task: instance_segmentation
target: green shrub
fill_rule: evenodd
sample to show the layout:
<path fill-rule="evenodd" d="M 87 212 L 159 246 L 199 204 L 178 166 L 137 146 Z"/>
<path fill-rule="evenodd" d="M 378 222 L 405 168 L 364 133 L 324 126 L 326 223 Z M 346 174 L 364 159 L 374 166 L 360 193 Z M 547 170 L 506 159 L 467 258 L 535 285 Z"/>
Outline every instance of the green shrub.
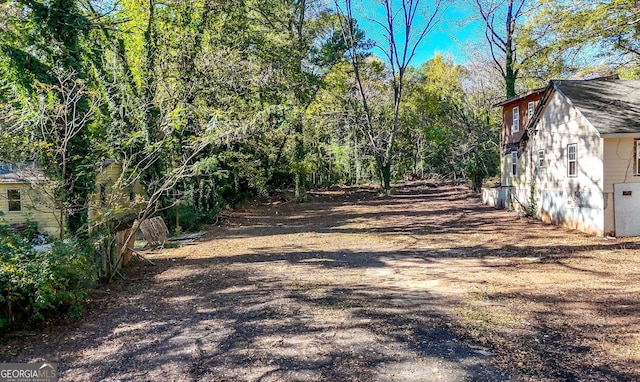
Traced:
<path fill-rule="evenodd" d="M 203 225 L 207 223 L 207 215 L 201 211 L 199 211 L 191 202 L 183 202 L 166 211 L 166 216 L 167 220 L 166 222 L 170 231 L 194 231 L 200 229 Z M 177 229 L 176 222 L 181 228 Z"/>
<path fill-rule="evenodd" d="M 94 271 L 85 248 L 77 243 L 57 241 L 49 252 L 38 253 L 33 250 L 30 244 L 18 236 L 5 231 L 0 231 L 0 328 L 13 328 L 25 326 L 33 322 L 44 319 L 47 315 L 61 312 L 76 315 L 82 302 L 86 299 L 88 290 L 93 283 Z"/>

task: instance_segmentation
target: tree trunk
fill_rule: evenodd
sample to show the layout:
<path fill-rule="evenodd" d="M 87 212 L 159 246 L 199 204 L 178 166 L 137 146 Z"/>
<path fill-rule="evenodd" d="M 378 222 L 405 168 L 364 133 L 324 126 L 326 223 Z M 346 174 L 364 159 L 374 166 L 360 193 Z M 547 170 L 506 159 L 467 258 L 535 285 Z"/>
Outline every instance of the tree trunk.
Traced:
<path fill-rule="evenodd" d="M 382 173 L 383 189 L 388 192 L 391 188 L 390 183 L 391 185 L 391 162 L 386 160 L 382 168 Z"/>
<path fill-rule="evenodd" d="M 305 157 L 304 142 L 303 137 L 303 127 L 302 114 L 300 114 L 297 121 L 295 131 L 296 131 L 295 148 L 295 160 L 297 163 L 297 168 L 295 172 L 295 198 L 300 199 L 304 197 L 306 193 L 305 176 L 304 171 L 302 167 L 302 163 Z"/>
<path fill-rule="evenodd" d="M 517 94 L 515 88 L 516 81 L 517 77 L 515 69 L 514 71 L 513 53 L 512 49 L 507 51 L 506 62 L 505 80 L 506 90 L 506 97 L 509 98 L 515 97 Z"/>
<path fill-rule="evenodd" d="M 509 0 L 506 22 L 506 32 L 505 51 L 506 55 L 505 62 L 505 75 L 506 95 L 508 99 L 516 96 L 515 83 L 516 83 L 517 71 L 515 68 L 514 58 L 515 54 L 513 38 L 515 31 L 515 22 L 513 11 L 513 0 Z"/>

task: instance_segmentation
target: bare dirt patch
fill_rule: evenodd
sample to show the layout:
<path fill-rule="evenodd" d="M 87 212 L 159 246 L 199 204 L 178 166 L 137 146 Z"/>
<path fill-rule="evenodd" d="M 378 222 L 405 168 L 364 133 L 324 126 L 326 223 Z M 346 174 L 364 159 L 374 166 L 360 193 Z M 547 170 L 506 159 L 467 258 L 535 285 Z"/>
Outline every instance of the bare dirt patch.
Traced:
<path fill-rule="evenodd" d="M 212 227 L 206 237 L 197 244 L 146 254 L 157 266 L 139 262 L 125 271 L 128 279 L 97 290 L 82 320 L 51 326 L 27 335 L 5 338 L 0 346 L 0 362 L 58 361 L 64 381 L 204 380 L 219 381 L 371 381 L 620 380 L 640 380 L 639 239 L 606 240 L 540 223 L 480 205 L 479 200 L 462 187 L 445 186 L 434 188 L 424 181 L 397 186 L 393 195 L 380 198 L 373 189 L 364 187 L 335 188 L 313 193 L 310 203 L 288 203 L 280 198 L 260 200 L 234 213 L 225 225 Z"/>

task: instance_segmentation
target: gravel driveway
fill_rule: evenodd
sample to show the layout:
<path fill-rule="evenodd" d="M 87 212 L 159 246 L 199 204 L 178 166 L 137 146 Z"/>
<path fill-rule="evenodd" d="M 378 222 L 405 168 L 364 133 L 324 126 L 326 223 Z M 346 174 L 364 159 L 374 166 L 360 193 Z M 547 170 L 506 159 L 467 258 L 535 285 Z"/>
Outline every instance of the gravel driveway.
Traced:
<path fill-rule="evenodd" d="M 155 266 L 138 260 L 124 271 L 126 279 L 96 290 L 81 320 L 56 323 L 29 333 L 17 333 L 0 344 L 0 362 L 56 362 L 59 366 L 62 381 L 494 381 L 527 379 L 502 351 L 466 327 L 465 320 L 471 290 L 465 277 L 481 273 L 509 262 L 531 263 L 531 253 L 503 253 L 512 248 L 517 225 L 530 224 L 505 211 L 497 211 L 480 204 L 477 198 L 461 187 L 437 187 L 425 182 L 400 186 L 392 196 L 381 197 L 368 187 L 337 188 L 313 192 L 309 203 L 295 204 L 275 196 L 258 200 L 233 213 L 222 225 L 211 227 L 200 242 L 144 254 Z M 536 224 L 534 228 L 565 236 L 562 229 Z M 485 256 L 487 251 L 505 256 L 493 258 Z"/>

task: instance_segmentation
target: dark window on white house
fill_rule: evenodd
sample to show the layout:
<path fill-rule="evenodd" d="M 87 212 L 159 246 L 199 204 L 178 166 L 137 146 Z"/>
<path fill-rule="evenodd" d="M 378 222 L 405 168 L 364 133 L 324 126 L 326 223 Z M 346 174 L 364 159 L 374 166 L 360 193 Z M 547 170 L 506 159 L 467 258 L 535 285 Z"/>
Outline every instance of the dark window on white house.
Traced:
<path fill-rule="evenodd" d="M 519 111 L 519 107 L 515 106 L 512 110 L 512 130 L 515 134 L 515 132 L 519 132 L 520 126 Z"/>
<path fill-rule="evenodd" d="M 21 199 L 21 194 L 20 190 L 16 189 L 9 189 L 11 190 L 7 190 L 8 210 L 10 212 L 21 212 L 22 210 Z"/>
<path fill-rule="evenodd" d="M 538 150 L 538 166 L 540 167 L 544 167 L 545 165 L 545 150 L 541 149 L 543 150 Z"/>
<path fill-rule="evenodd" d="M 517 174 L 518 155 L 518 152 L 516 151 L 512 151 L 511 154 L 511 162 L 512 172 L 511 170 L 512 176 L 516 176 Z"/>
<path fill-rule="evenodd" d="M 567 160 L 568 176 L 573 177 L 577 176 L 577 144 L 569 144 L 567 147 Z"/>
<path fill-rule="evenodd" d="M 528 118 L 531 118 L 533 116 L 535 109 L 535 103 L 533 102 L 529 102 L 528 105 Z"/>
<path fill-rule="evenodd" d="M 106 184 L 102 183 L 99 187 L 100 187 L 100 193 L 99 195 L 101 204 L 104 205 L 106 204 Z"/>

